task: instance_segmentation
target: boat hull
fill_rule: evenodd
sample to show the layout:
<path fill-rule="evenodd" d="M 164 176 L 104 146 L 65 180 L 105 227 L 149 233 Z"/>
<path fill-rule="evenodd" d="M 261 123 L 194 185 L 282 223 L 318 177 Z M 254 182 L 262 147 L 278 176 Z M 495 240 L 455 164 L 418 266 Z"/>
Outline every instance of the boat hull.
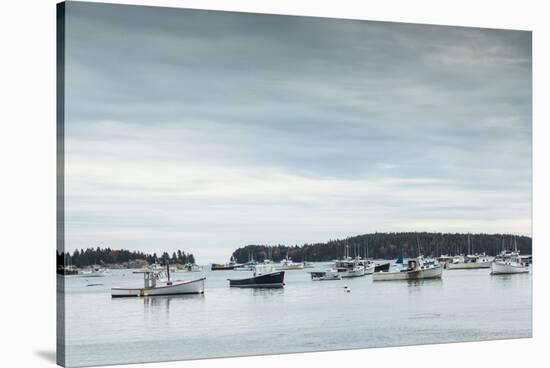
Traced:
<path fill-rule="evenodd" d="M 390 263 L 382 263 L 384 264 L 379 264 L 375 266 L 374 272 L 385 272 L 389 271 L 390 265 Z"/>
<path fill-rule="evenodd" d="M 214 265 L 214 263 L 211 267 L 211 271 L 229 270 L 231 270 L 235 269 L 236 266 L 230 265 L 232 266 L 224 265 Z"/>
<path fill-rule="evenodd" d="M 144 297 L 151 296 L 172 295 L 195 294 L 200 294 L 204 293 L 204 284 L 205 278 L 200 278 L 200 279 L 185 281 L 175 281 L 170 285 L 159 286 L 152 288 L 118 288 L 116 287 L 111 289 L 111 293 L 112 297 Z"/>
<path fill-rule="evenodd" d="M 274 267 L 278 270 L 300 270 L 304 269 L 304 265 L 302 264 L 294 264 L 290 265 L 277 265 Z"/>
<path fill-rule="evenodd" d="M 284 271 L 278 271 L 243 279 L 228 279 L 230 287 L 249 288 L 280 288 L 284 287 Z"/>
<path fill-rule="evenodd" d="M 528 266 L 524 266 L 520 264 L 513 264 L 501 262 L 493 262 L 491 265 L 491 274 L 493 275 L 506 274 L 512 274 L 525 273 L 529 272 Z"/>
<path fill-rule="evenodd" d="M 326 281 L 337 280 L 341 280 L 341 275 L 340 275 L 336 272 L 312 272 L 311 275 L 311 280 L 314 281 Z"/>
<path fill-rule="evenodd" d="M 466 263 L 462 262 L 456 263 L 448 263 L 446 264 L 446 268 L 450 270 L 455 269 L 478 269 L 489 268 L 491 267 L 491 263 L 492 262 L 489 261 L 485 262 L 472 262 Z"/>
<path fill-rule="evenodd" d="M 82 274 L 78 274 L 78 276 L 85 278 L 105 277 L 108 275 L 105 273 L 80 273 Z"/>
<path fill-rule="evenodd" d="M 364 267 L 362 267 L 358 269 L 348 269 L 344 271 L 339 271 L 338 274 L 343 278 L 349 278 L 365 276 L 366 275 Z"/>
<path fill-rule="evenodd" d="M 442 267 L 437 265 L 436 267 L 413 271 L 387 272 L 378 272 L 373 274 L 373 281 L 382 281 L 405 280 L 433 279 L 442 278 Z"/>
<path fill-rule="evenodd" d="M 365 275 L 370 275 L 374 273 L 376 268 L 376 266 L 375 264 L 371 264 L 367 266 L 366 265 L 364 272 Z"/>
<path fill-rule="evenodd" d="M 312 281 L 328 281 L 341 280 L 341 276 L 337 275 L 335 276 L 326 276 L 316 277 L 312 277 Z"/>

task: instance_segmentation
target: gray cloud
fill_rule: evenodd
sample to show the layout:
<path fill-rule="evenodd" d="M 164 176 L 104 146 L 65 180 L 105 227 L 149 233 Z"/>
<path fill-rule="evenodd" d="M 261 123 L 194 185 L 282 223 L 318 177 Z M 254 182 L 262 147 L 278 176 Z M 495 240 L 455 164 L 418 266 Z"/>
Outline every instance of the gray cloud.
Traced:
<path fill-rule="evenodd" d="M 87 246 L 99 243 L 152 250 L 185 248 L 211 259 L 247 242 L 293 242 L 320 241 L 343 235 L 381 230 L 496 231 L 531 234 L 531 36 L 530 32 L 203 11 L 71 2 L 68 6 L 66 52 L 67 213 L 68 246 Z"/>

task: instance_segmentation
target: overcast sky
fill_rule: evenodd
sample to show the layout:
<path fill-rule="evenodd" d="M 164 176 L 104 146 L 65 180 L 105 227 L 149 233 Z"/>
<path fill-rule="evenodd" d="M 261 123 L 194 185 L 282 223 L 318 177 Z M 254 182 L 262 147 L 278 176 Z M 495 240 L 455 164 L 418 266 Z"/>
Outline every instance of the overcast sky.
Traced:
<path fill-rule="evenodd" d="M 66 49 L 66 248 L 97 246 L 157 251 L 181 249 L 193 252 L 200 263 L 226 260 L 235 248 L 248 244 L 301 244 L 378 231 L 499 232 L 531 235 L 531 36 L 529 32 L 221 12 L 97 4 L 69 3 L 67 8 Z"/>

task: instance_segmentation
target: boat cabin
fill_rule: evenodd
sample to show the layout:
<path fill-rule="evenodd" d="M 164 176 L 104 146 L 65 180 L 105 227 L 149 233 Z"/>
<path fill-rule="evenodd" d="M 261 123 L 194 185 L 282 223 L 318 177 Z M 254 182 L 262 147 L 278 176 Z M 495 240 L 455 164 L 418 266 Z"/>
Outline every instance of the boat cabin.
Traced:
<path fill-rule="evenodd" d="M 133 271 L 135 272 L 132 272 L 137 274 L 142 273 L 144 278 L 144 288 L 155 288 L 157 285 L 157 281 L 166 281 L 166 285 L 171 285 L 171 283 L 168 275 L 163 271 L 142 270 L 144 271 Z"/>

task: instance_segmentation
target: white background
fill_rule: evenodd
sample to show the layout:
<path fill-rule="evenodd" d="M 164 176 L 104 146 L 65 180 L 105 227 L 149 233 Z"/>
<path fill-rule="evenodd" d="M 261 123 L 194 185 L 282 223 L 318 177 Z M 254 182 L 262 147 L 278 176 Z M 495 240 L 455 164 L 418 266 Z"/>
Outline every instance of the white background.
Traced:
<path fill-rule="evenodd" d="M 54 365 L 55 347 L 55 18 L 55 0 L 16 1 L 3 1 L 0 6 L 0 218 L 1 279 L 0 298 L 0 366 L 15 367 L 50 367 Z M 534 338 L 530 339 L 330 352 L 140 365 L 132 367 L 229 367 L 291 367 L 396 366 L 419 367 L 424 366 L 465 367 L 526 367 L 547 366 L 550 337 L 549 271 L 545 264 L 550 257 L 549 214 L 548 135 L 549 101 L 550 38 L 549 13 L 542 1 L 402 0 L 368 1 L 250 0 L 150 1 L 113 1 L 129 3 L 165 5 L 195 8 L 377 20 L 532 30 L 534 57 L 534 181 L 533 226 L 535 263 L 534 290 Z"/>

